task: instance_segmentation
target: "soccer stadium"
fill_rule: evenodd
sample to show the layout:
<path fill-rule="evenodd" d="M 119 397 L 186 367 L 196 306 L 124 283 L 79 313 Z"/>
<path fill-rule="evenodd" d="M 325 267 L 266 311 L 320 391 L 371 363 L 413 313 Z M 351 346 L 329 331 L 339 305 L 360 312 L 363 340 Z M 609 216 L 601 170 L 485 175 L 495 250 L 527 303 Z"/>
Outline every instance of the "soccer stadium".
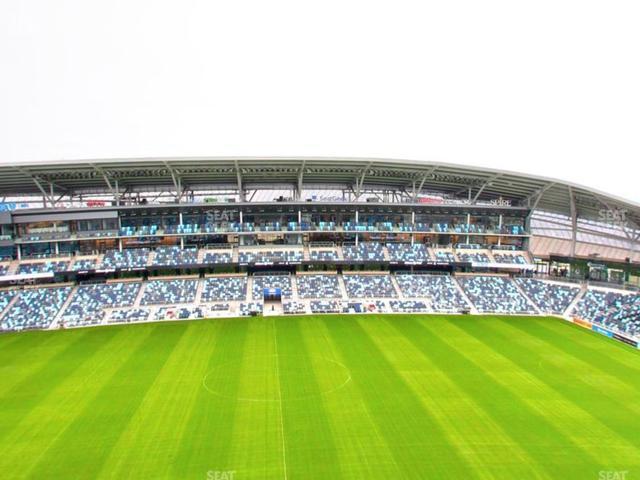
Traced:
<path fill-rule="evenodd" d="M 560 179 L 449 164 L 378 158 L 228 158 L 202 157 L 0 163 L 0 470 L 2 478 L 388 479 L 393 478 L 640 478 L 640 204 Z"/>

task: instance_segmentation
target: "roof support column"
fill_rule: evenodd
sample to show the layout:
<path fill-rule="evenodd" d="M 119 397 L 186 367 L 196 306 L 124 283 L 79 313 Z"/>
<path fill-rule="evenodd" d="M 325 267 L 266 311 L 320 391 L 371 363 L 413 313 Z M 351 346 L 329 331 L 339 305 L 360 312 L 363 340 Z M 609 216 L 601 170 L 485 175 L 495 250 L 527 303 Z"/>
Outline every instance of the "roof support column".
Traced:
<path fill-rule="evenodd" d="M 295 199 L 299 201 L 302 199 L 303 182 L 304 176 L 304 170 L 306 161 L 303 160 L 303 161 L 298 173 L 297 185 L 295 193 Z"/>
<path fill-rule="evenodd" d="M 246 200 L 246 194 L 243 187 L 243 184 L 241 171 L 237 160 L 235 160 L 234 163 L 236 172 L 237 184 L 238 193 L 240 202 L 245 202 Z"/>
<path fill-rule="evenodd" d="M 503 175 L 500 173 L 494 175 L 484 182 L 480 188 L 478 190 L 476 194 L 471 201 L 471 204 L 475 204 L 478 200 L 480 196 L 487 186 L 491 186 L 493 182 L 501 177 Z"/>
<path fill-rule="evenodd" d="M 96 165 L 92 164 L 92 166 L 97 173 L 101 175 L 106 184 L 108 189 L 114 197 L 116 207 L 120 205 L 120 198 L 118 187 L 118 180 L 116 179 L 114 180 L 114 184 L 111 183 L 109 175 L 101 168 Z"/>
<path fill-rule="evenodd" d="M 47 192 L 43 186 L 40 181 L 36 176 L 30 175 L 34 183 L 43 195 L 43 205 L 46 209 L 48 201 L 50 203 L 52 208 L 55 207 L 55 203 L 53 189 L 53 184 L 50 184 L 50 192 Z"/>
<path fill-rule="evenodd" d="M 416 202 L 417 200 L 418 195 L 422 192 L 423 187 L 427 179 L 436 171 L 438 167 L 434 166 L 428 171 L 423 175 L 417 188 L 416 190 L 415 183 L 414 181 L 413 188 L 414 188 L 413 193 L 413 201 Z"/>
<path fill-rule="evenodd" d="M 360 176 L 356 178 L 355 201 L 357 201 L 360 197 L 362 193 L 362 189 L 366 175 L 368 170 L 371 166 L 373 162 L 369 162 L 366 167 L 362 169 Z"/>
<path fill-rule="evenodd" d="M 575 198 L 573 190 L 571 187 L 568 187 L 570 205 L 571 219 L 571 241 L 570 256 L 575 257 L 576 250 L 577 236 L 577 212 Z"/>

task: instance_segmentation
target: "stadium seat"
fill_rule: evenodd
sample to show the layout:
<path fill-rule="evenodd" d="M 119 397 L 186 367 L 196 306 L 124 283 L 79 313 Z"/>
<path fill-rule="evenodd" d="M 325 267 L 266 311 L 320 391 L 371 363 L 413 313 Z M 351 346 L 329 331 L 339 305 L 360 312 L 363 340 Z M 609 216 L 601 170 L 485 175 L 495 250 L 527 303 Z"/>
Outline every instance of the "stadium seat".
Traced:
<path fill-rule="evenodd" d="M 430 311 L 429 307 L 424 301 L 418 300 L 390 300 L 389 305 L 393 313 L 426 313 Z"/>
<path fill-rule="evenodd" d="M 458 312 L 469 309 L 469 305 L 459 290 L 451 276 L 447 275 L 402 274 L 397 274 L 396 279 L 402 295 L 406 298 L 428 299 L 431 305 L 431 309 L 436 312 Z"/>
<path fill-rule="evenodd" d="M 247 277 L 231 276 L 222 276 L 220 277 L 211 277 L 204 280 L 204 285 L 201 297 L 201 302 L 206 303 L 225 301 L 237 301 L 246 300 L 247 294 Z"/>
<path fill-rule="evenodd" d="M 525 293 L 536 305 L 542 313 L 563 314 L 567 309 L 578 294 L 580 290 L 579 286 L 564 285 L 528 278 L 519 278 L 515 281 Z"/>
<path fill-rule="evenodd" d="M 187 279 L 176 279 L 172 280 L 157 280 L 149 281 L 145 286 L 140 303 L 142 305 L 180 304 L 191 303 L 195 300 L 197 285 L 197 280 Z"/>
<path fill-rule="evenodd" d="M 288 314 L 302 314 L 306 313 L 307 309 L 305 304 L 301 302 L 297 301 L 289 300 L 291 301 L 285 301 L 282 303 L 283 309 L 283 313 Z"/>
<path fill-rule="evenodd" d="M 263 311 L 263 303 L 259 302 L 242 302 L 239 306 L 239 314 L 245 316 L 253 314 L 261 314 Z"/>
<path fill-rule="evenodd" d="M 342 296 L 337 275 L 332 275 L 315 274 L 311 275 L 296 275 L 296 281 L 299 298 L 312 298 L 316 299 L 335 298 L 341 298 Z"/>
<path fill-rule="evenodd" d="M 384 261 L 384 253 L 382 244 L 375 242 L 361 242 L 357 245 L 343 245 L 343 253 L 344 259 L 348 261 L 363 262 L 371 261 L 372 262 L 380 262 Z"/>
<path fill-rule="evenodd" d="M 535 309 L 525 297 L 520 292 L 512 281 L 506 277 L 494 276 L 472 276 L 468 277 L 459 277 L 458 281 L 469 298 L 480 313 L 520 314 L 529 313 L 536 313 Z"/>
<path fill-rule="evenodd" d="M 172 247 L 160 247 L 156 249 L 152 264 L 155 266 L 170 266 L 193 265 L 197 263 L 197 250 L 194 248 L 183 249 L 178 246 Z"/>
<path fill-rule="evenodd" d="M 117 250 L 108 250 L 103 257 L 103 258 L 100 268 L 105 270 L 135 268 L 141 268 L 146 266 L 148 262 L 150 250 L 146 248 L 140 248 L 138 249 L 125 249 L 121 251 Z"/>
<path fill-rule="evenodd" d="M 429 260 L 429 254 L 427 248 L 422 244 L 416 244 L 412 245 L 408 243 L 387 243 L 386 247 L 389 254 L 389 258 L 391 262 L 400 262 L 412 264 L 420 264 Z"/>
<path fill-rule="evenodd" d="M 338 300 L 311 300 L 310 303 L 310 309 L 312 313 L 338 313 L 342 312 L 342 302 Z"/>
<path fill-rule="evenodd" d="M 55 287 L 53 288 L 47 288 L 27 289 L 20 292 L 18 298 L 4 315 L 1 324 L 3 330 L 20 330 L 42 328 L 47 328 L 53 321 L 63 306 L 72 290 L 72 287 Z"/>
<path fill-rule="evenodd" d="M 369 275 L 349 274 L 343 276 L 348 296 L 351 298 L 389 298 L 396 297 L 397 294 L 390 277 L 388 274 L 375 274 Z"/>
<path fill-rule="evenodd" d="M 624 293 L 592 289 L 590 287 L 585 294 L 578 302 L 571 315 L 576 317 L 640 340 L 640 293 Z"/>
<path fill-rule="evenodd" d="M 282 298 L 285 299 L 290 299 L 292 295 L 291 279 L 289 275 L 254 275 L 252 278 L 253 285 L 252 290 L 252 296 L 253 300 L 262 300 L 264 297 L 264 289 L 280 289 Z"/>
<path fill-rule="evenodd" d="M 19 264 L 17 274 L 30 274 L 52 272 L 58 272 L 67 271 L 69 268 L 69 261 L 53 261 L 30 263 L 23 263 Z"/>
<path fill-rule="evenodd" d="M 142 284 L 139 282 L 118 282 L 114 283 L 85 285 L 79 286 L 62 315 L 61 319 L 66 325 L 71 326 L 89 325 L 102 323 L 105 317 L 105 309 L 120 307 L 129 307 L 133 305 Z"/>

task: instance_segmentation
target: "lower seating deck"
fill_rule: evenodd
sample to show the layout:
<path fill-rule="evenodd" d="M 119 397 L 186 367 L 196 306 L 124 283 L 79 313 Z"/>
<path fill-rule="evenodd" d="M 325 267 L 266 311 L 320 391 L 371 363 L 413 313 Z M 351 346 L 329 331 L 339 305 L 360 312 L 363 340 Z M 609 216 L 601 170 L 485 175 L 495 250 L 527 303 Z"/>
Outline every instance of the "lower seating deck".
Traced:
<path fill-rule="evenodd" d="M 471 300 L 480 313 L 519 314 L 529 314 L 536 313 L 535 308 L 529 300 L 522 294 L 511 280 L 505 277 L 499 276 L 470 276 L 459 278 L 458 280 L 467 297 Z"/>
<path fill-rule="evenodd" d="M 153 279 L 149 281 L 125 280 L 74 286 L 52 286 L 0 289 L 0 326 L 2 330 L 12 331 L 162 320 L 175 320 L 258 314 L 263 312 L 268 295 L 281 295 L 275 302 L 281 307 L 274 308 L 274 300 L 269 296 L 269 313 L 347 313 L 351 312 L 442 313 L 551 314 L 577 318 L 634 338 L 640 338 L 640 293 L 589 288 L 585 291 L 578 285 L 528 278 L 513 279 L 506 276 L 488 275 L 451 276 L 444 274 L 364 273 L 315 273 L 291 275 L 277 274 L 247 276 L 238 274 L 216 275 L 202 279 L 194 277 Z"/>

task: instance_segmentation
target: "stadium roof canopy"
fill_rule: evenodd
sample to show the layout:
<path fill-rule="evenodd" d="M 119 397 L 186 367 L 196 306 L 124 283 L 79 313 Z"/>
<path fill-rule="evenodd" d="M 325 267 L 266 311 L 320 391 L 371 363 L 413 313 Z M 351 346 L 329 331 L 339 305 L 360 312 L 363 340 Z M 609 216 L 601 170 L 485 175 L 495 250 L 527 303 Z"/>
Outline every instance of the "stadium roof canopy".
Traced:
<path fill-rule="evenodd" d="M 434 162 L 370 158 L 273 157 L 194 157 L 190 158 L 136 158 L 50 161 L 17 163 L 0 162 L 0 197 L 43 195 L 51 198 L 89 194 L 173 189 L 178 192 L 228 188 L 241 192 L 247 189 L 262 189 L 290 187 L 295 191 L 313 187 L 329 186 L 350 190 L 356 200 L 367 190 L 390 190 L 398 192 L 409 200 L 425 193 L 438 193 L 463 200 L 483 201 L 501 198 L 518 205 L 577 218 L 604 220 L 611 215 L 603 212 L 621 212 L 632 229 L 638 229 L 640 224 L 640 204 L 589 188 L 560 180 L 506 171 Z"/>

